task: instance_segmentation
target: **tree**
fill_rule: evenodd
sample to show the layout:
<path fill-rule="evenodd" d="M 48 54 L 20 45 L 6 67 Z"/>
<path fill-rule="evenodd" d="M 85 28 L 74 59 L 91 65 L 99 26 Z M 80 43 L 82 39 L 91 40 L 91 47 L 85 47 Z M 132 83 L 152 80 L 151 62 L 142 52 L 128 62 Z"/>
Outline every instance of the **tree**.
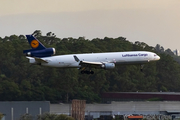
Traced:
<path fill-rule="evenodd" d="M 164 91 L 173 91 L 175 92 L 180 91 L 180 56 L 173 56 L 171 49 L 164 50 L 164 48 L 157 44 L 155 48 L 151 46 L 149 46 L 145 43 L 137 41 L 134 43 L 130 42 L 123 37 L 114 38 L 110 38 L 106 37 L 104 39 L 96 38 L 92 40 L 88 40 L 83 37 L 75 38 L 70 37 L 61 39 L 54 37 L 52 32 L 48 32 L 46 36 L 42 36 L 41 31 L 37 29 L 34 33 L 43 44 L 47 47 L 52 47 L 56 48 L 56 54 L 68 54 L 106 52 L 111 52 L 109 51 L 117 52 L 139 50 L 156 52 L 161 58 L 159 61 L 146 64 L 144 66 L 143 72 L 140 71 L 140 65 L 120 65 L 115 67 L 117 68 L 110 70 L 96 69 L 95 74 L 91 75 L 81 75 L 78 69 L 65 69 L 53 68 L 29 64 L 25 56 L 22 52 L 22 50 L 29 49 L 30 47 L 24 35 L 16 35 L 6 36 L 5 38 L 1 38 L 0 51 L 0 94 L 0 100 L 4 101 L 7 100 L 44 100 L 51 101 L 51 103 L 68 102 L 73 99 L 82 99 L 87 101 L 87 103 L 99 102 L 101 93 L 106 92 L 129 92 L 141 91 L 145 92 Z"/>
<path fill-rule="evenodd" d="M 172 56 L 173 55 L 175 54 L 170 50 L 172 49 L 167 48 L 169 49 L 165 50 L 165 54 L 166 52 L 167 54 Z"/>
<path fill-rule="evenodd" d="M 45 35 L 48 37 L 56 37 L 56 35 L 54 33 L 50 32 L 49 32 Z"/>
<path fill-rule="evenodd" d="M 43 113 L 45 114 L 39 115 L 38 114 L 37 120 L 55 120 L 57 116 L 57 114 Z"/>
<path fill-rule="evenodd" d="M 32 115 L 28 114 L 24 114 L 23 116 L 22 114 L 19 120 L 33 120 L 33 119 Z"/>
<path fill-rule="evenodd" d="M 42 35 L 42 34 L 41 30 L 35 30 L 32 35 L 34 35 L 36 37 L 41 37 Z"/>
<path fill-rule="evenodd" d="M 65 114 L 61 114 L 59 115 L 54 119 L 57 120 L 76 120 L 70 116 L 64 115 Z"/>
<path fill-rule="evenodd" d="M 63 114 L 58 115 L 56 114 L 45 113 L 41 115 L 38 115 L 38 116 L 37 120 L 73 120 L 75 119 L 71 117 Z"/>

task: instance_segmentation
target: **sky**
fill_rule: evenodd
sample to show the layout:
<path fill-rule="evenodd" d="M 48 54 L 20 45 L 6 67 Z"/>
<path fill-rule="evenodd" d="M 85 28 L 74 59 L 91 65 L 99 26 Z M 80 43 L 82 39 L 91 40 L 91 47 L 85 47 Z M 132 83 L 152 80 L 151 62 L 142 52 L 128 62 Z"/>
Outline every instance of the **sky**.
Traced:
<path fill-rule="evenodd" d="M 165 49 L 170 48 L 171 50 L 180 49 L 180 0 L 0 0 L 0 37 L 4 38 L 5 36 L 16 35 L 21 35 L 32 34 L 36 30 L 41 30 L 42 34 L 45 35 L 49 32 L 53 32 L 59 38 L 64 38 L 71 37 L 75 38 L 84 37 L 87 39 L 92 40 L 93 38 L 97 38 L 112 37 L 110 38 L 124 37 L 131 42 L 139 41 L 147 44 L 154 47 L 159 44 L 165 48 Z"/>

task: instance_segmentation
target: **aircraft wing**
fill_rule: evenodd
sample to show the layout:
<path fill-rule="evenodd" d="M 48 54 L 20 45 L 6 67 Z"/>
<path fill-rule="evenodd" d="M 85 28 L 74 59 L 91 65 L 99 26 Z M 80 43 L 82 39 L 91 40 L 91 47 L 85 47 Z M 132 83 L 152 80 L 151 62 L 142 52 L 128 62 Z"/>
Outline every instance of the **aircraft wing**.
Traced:
<path fill-rule="evenodd" d="M 98 62 L 84 61 L 80 61 L 78 57 L 74 55 L 75 62 L 76 61 L 80 63 L 78 64 L 84 67 L 90 66 L 95 67 L 100 67 L 104 64 L 102 62 Z"/>
<path fill-rule="evenodd" d="M 80 61 L 79 65 L 81 65 L 83 67 L 89 67 L 98 68 L 102 66 L 104 64 L 100 62 L 96 62 L 84 61 Z"/>
<path fill-rule="evenodd" d="M 80 64 L 78 65 L 99 65 L 97 66 L 104 64 L 100 62 L 96 62 L 84 61 L 80 61 Z"/>

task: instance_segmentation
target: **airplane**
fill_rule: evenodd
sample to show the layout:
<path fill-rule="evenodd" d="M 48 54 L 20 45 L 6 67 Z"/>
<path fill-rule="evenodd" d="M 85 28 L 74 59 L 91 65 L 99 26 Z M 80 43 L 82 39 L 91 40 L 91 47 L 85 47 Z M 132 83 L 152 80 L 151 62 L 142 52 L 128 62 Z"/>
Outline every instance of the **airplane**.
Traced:
<path fill-rule="evenodd" d="M 93 53 L 75 54 L 61 55 L 53 56 L 55 53 L 55 48 L 47 48 L 37 39 L 32 35 L 26 35 L 28 41 L 32 49 L 27 50 L 23 50 L 23 52 L 29 60 L 29 63 L 39 65 L 52 67 L 67 68 L 77 68 L 82 71 L 80 72 L 83 74 L 94 74 L 94 71 L 92 71 L 92 68 L 103 69 L 111 69 L 115 68 L 116 65 L 127 64 L 140 64 L 141 66 L 141 71 L 145 62 L 146 63 L 153 61 L 157 61 L 161 58 L 155 53 L 147 51 L 139 51 L 119 52 L 115 52 L 97 53 Z"/>

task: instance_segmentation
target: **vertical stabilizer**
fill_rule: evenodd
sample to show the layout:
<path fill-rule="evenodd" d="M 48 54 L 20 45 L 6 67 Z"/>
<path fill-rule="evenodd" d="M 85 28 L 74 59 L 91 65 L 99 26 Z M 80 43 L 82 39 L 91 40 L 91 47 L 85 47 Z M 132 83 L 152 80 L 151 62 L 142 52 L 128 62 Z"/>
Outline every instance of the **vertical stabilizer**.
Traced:
<path fill-rule="evenodd" d="M 33 49 L 39 50 L 46 49 L 46 47 L 32 35 L 26 35 L 26 36 L 31 47 Z"/>
<path fill-rule="evenodd" d="M 55 54 L 55 49 L 53 48 L 47 48 L 39 41 L 32 35 L 26 35 L 27 38 L 30 45 L 32 49 L 27 50 L 23 50 L 23 52 L 26 56 L 35 57 L 46 57 L 51 56 Z"/>

